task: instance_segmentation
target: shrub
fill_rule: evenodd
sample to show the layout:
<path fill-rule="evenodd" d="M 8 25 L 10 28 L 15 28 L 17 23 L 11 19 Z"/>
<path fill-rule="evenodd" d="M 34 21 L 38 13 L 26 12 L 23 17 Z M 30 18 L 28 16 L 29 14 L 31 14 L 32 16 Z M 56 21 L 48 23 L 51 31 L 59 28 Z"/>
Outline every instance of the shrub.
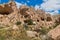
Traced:
<path fill-rule="evenodd" d="M 28 25 L 33 25 L 33 21 L 31 19 L 29 20 L 28 21 Z"/>
<path fill-rule="evenodd" d="M 23 25 L 26 30 L 28 29 L 28 25 L 26 24 Z"/>
<path fill-rule="evenodd" d="M 16 25 L 20 25 L 21 23 L 22 22 L 18 21 L 17 20 Z"/>
<path fill-rule="evenodd" d="M 47 34 L 49 30 L 47 28 L 43 27 L 40 29 L 41 34 Z"/>
<path fill-rule="evenodd" d="M 52 27 L 54 28 L 58 26 L 60 24 L 59 21 L 56 20 L 55 23 L 56 24 Z"/>
<path fill-rule="evenodd" d="M 27 20 L 25 20 L 23 21 L 29 25 L 34 25 L 33 22 L 33 20 L 31 19 Z"/>

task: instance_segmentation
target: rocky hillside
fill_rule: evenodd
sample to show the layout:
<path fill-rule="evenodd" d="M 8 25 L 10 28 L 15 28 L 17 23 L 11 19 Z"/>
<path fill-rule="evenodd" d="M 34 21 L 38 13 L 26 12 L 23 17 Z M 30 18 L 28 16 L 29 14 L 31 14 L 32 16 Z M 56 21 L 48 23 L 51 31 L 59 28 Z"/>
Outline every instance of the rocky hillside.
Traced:
<path fill-rule="evenodd" d="M 58 30 L 58 28 L 60 24 L 60 16 L 59 15 L 51 15 L 52 14 L 46 13 L 45 11 L 39 9 L 35 10 L 33 7 L 29 7 L 30 6 L 22 5 L 22 6 L 20 6 L 20 8 L 17 8 L 16 3 L 15 2 L 9 2 L 10 3 L 4 4 L 4 5 L 0 5 L 0 40 L 60 40 L 60 36 L 59 35 L 60 35 L 60 32 L 59 32 L 60 30 Z M 57 30 L 56 34 L 55 34 L 55 28 Z M 55 35 L 57 35 L 56 38 Z M 58 33 L 59 35 L 57 35 Z M 52 31 L 54 31 L 52 32 Z M 51 30 L 52 30 L 52 31 Z M 53 33 L 54 32 L 54 33 Z M 57 37 L 58 37 L 58 38 Z"/>

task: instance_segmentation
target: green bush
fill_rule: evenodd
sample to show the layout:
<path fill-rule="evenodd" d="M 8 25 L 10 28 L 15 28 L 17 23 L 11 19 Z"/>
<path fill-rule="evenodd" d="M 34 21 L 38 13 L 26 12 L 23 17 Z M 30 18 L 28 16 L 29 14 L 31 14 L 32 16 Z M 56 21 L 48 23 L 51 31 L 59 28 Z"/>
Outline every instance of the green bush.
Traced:
<path fill-rule="evenodd" d="M 22 22 L 18 21 L 17 20 L 16 25 L 20 25 L 21 23 Z"/>
<path fill-rule="evenodd" d="M 60 23 L 60 22 L 56 20 L 55 22 L 55 26 L 54 24 L 53 28 L 57 27 Z"/>
<path fill-rule="evenodd" d="M 40 29 L 41 34 L 47 34 L 49 30 L 47 28 L 43 27 Z"/>
<path fill-rule="evenodd" d="M 28 25 L 33 25 L 33 21 L 31 19 L 29 20 L 28 21 Z"/>
<path fill-rule="evenodd" d="M 26 30 L 28 29 L 28 25 L 26 24 L 23 25 Z"/>
<path fill-rule="evenodd" d="M 34 25 L 33 22 L 33 20 L 32 19 L 28 19 L 28 20 L 23 21 L 29 25 Z"/>

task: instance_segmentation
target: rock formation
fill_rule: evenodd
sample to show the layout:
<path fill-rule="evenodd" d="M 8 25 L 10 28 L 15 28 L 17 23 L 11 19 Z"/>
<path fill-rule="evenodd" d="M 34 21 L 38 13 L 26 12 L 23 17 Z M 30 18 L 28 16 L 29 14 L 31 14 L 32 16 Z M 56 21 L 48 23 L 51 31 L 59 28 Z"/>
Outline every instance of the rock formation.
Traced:
<path fill-rule="evenodd" d="M 60 25 L 59 25 L 54 29 L 52 29 L 49 33 L 48 31 L 48 35 L 54 39 L 58 39 L 56 38 L 60 37 Z"/>
<path fill-rule="evenodd" d="M 1 15 L 0 19 L 1 17 L 0 21 L 1 19 L 0 23 L 1 22 L 5 24 L 8 24 L 9 22 L 14 23 L 17 21 L 21 21 L 24 25 L 24 20 L 31 19 L 35 22 L 36 22 L 36 25 L 34 26 L 39 27 L 43 26 L 48 27 L 53 26 L 54 23 L 52 15 L 46 13 L 42 10 L 38 10 L 40 9 L 36 10 L 32 7 L 30 7 L 23 5 L 18 9 L 15 3 L 16 2 L 11 2 L 9 3 L 4 5 L 4 7 L 0 6 L 0 17 Z"/>
<path fill-rule="evenodd" d="M 39 9 L 35 10 L 33 7 L 29 7 L 30 6 L 22 5 L 22 6 L 21 5 L 19 9 L 17 7 L 15 2 L 10 2 L 8 4 L 0 5 L 0 24 L 4 24 L 4 25 L 16 24 L 17 21 L 18 23 L 21 22 L 22 26 L 24 24 L 26 26 L 26 25 L 29 25 L 31 29 L 35 30 L 35 31 L 43 27 L 45 27 L 45 28 L 53 28 L 53 25 L 55 28 L 56 22 L 57 24 L 60 24 L 60 16 L 57 17 L 57 16 L 54 16 L 50 14 L 45 12 L 45 11 Z M 58 28 L 57 29 L 53 29 L 52 31 L 48 32 L 48 35 L 50 35 L 51 34 L 52 35 L 52 38 L 55 38 L 60 35 L 59 31 L 60 29 Z M 36 35 L 33 35 L 33 34 L 36 34 L 32 32 L 30 35 L 28 34 L 30 36 L 31 34 L 34 36 Z M 16 27 L 18 29 L 16 25 L 12 28 L 15 29 Z M 56 34 L 54 34 L 56 30 Z M 30 31 L 27 32 L 30 33 Z M 31 27 L 32 25 L 33 27 Z M 20 21 L 18 22 L 18 21 Z M 18 24 L 17 24 L 18 25 Z M 31 25 L 31 26 L 30 25 Z M 33 33 L 33 34 L 32 34 Z"/>

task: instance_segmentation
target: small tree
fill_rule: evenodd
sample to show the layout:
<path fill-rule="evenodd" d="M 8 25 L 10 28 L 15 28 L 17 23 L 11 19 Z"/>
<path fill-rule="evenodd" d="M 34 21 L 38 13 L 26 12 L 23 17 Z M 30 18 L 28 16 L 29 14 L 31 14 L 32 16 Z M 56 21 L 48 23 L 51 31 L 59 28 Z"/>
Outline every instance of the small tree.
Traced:
<path fill-rule="evenodd" d="M 40 29 L 41 34 L 47 34 L 49 30 L 47 28 L 43 27 Z"/>
<path fill-rule="evenodd" d="M 22 23 L 19 21 L 18 21 L 14 24 L 19 25 Z"/>
<path fill-rule="evenodd" d="M 29 25 L 34 25 L 33 22 L 33 20 L 32 19 L 28 19 L 28 20 L 23 21 Z"/>

